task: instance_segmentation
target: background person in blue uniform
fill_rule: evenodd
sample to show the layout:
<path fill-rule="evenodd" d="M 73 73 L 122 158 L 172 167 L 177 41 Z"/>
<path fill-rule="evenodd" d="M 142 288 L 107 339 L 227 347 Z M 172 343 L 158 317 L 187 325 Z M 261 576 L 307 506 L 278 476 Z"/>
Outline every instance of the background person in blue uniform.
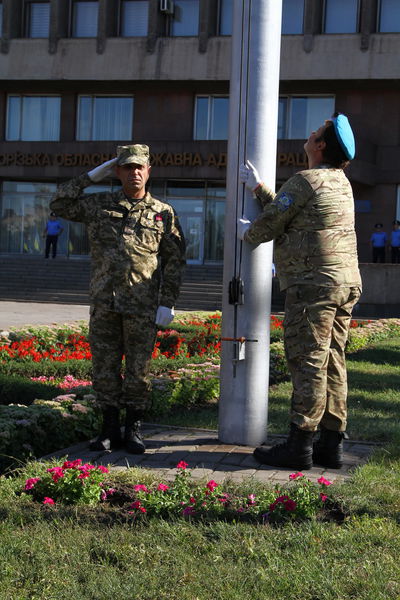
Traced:
<path fill-rule="evenodd" d="M 390 237 L 391 249 L 391 263 L 400 263 L 400 221 L 395 220 L 393 223 L 393 230 Z"/>
<path fill-rule="evenodd" d="M 372 259 L 373 263 L 385 263 L 385 255 L 387 239 L 387 234 L 383 231 L 383 227 L 382 223 L 376 223 L 374 227 L 374 231 L 371 236 L 370 241 L 372 249 Z"/>
<path fill-rule="evenodd" d="M 43 236 L 46 238 L 45 253 L 45 258 L 48 259 L 49 257 L 51 247 L 52 249 L 52 258 L 55 259 L 57 252 L 57 245 L 58 237 L 64 230 L 62 226 L 55 213 L 51 211 L 50 217 L 46 225 Z"/>

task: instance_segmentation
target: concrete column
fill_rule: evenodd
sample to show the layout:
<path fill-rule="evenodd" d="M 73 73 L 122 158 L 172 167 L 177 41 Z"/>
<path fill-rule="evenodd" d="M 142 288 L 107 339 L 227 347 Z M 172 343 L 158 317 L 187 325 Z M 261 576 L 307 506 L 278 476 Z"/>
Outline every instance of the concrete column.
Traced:
<path fill-rule="evenodd" d="M 23 7 L 22 0 L 3 0 L 3 31 L 1 41 L 1 52 L 6 54 L 9 52 L 10 42 L 13 38 L 18 38 L 22 36 L 22 25 Z"/>
<path fill-rule="evenodd" d="M 361 3 L 360 14 L 360 48 L 363 52 L 369 50 L 370 34 L 377 31 L 378 9 L 378 4 L 377 0 L 365 0 Z"/>
<path fill-rule="evenodd" d="M 266 439 L 269 368 L 269 336 L 272 266 L 272 242 L 255 246 L 239 241 L 236 234 L 237 219 L 243 215 L 252 220 L 259 214 L 260 208 L 253 196 L 239 181 L 238 170 L 241 163 L 248 159 L 256 165 L 263 180 L 270 188 L 275 189 L 276 152 L 282 0 L 237 0 L 234 5 L 232 49 L 227 180 L 227 199 L 225 229 L 223 315 L 222 338 L 234 338 L 234 341 L 222 341 L 221 374 L 221 392 L 219 422 L 219 438 L 226 443 L 257 445 Z M 243 299 L 239 296 L 236 304 L 229 303 L 228 288 L 234 276 L 240 287 L 243 281 Z M 235 338 L 246 338 L 244 344 Z"/>
<path fill-rule="evenodd" d="M 209 37 L 216 34 L 218 14 L 218 3 L 213 0 L 200 0 L 199 7 L 199 52 L 204 54 L 207 50 L 207 45 Z"/>

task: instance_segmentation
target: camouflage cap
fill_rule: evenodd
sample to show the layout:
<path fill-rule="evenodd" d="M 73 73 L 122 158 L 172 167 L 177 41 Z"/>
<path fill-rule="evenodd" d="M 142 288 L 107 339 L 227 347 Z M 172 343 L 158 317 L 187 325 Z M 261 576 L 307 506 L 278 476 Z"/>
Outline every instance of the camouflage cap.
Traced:
<path fill-rule="evenodd" d="M 117 148 L 117 165 L 121 166 L 126 164 L 133 163 L 144 165 L 149 163 L 150 156 L 149 153 L 149 148 L 147 145 L 137 144 L 133 144 L 135 145 L 119 146 Z"/>

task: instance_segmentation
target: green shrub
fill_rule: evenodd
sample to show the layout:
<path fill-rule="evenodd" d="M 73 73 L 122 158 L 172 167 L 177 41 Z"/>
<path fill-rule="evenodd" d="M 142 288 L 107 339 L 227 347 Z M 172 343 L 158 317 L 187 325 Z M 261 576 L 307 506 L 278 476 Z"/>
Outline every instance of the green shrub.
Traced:
<path fill-rule="evenodd" d="M 87 360 L 71 360 L 64 362 L 45 360 L 38 362 L 14 359 L 1 365 L 1 372 L 6 375 L 19 375 L 29 377 L 36 377 L 41 376 L 52 377 L 50 376 L 61 378 L 67 375 L 72 375 L 78 379 L 87 380 L 92 379 L 92 362 Z"/>
<path fill-rule="evenodd" d="M 21 376 L 16 376 L 0 375 L 0 405 L 18 404 L 29 405 L 36 399 L 39 398 L 50 400 L 62 392 L 60 388 L 54 385 L 43 384 L 39 382 L 35 382 Z"/>
<path fill-rule="evenodd" d="M 30 457 L 39 457 L 90 438 L 98 431 L 100 423 L 100 416 L 94 405 L 94 397 L 87 395 L 82 401 L 77 402 L 74 394 L 59 396 L 50 401 L 46 400 L 36 400 L 29 406 L 14 405 L 0 406 L 0 469 L 2 470 Z"/>

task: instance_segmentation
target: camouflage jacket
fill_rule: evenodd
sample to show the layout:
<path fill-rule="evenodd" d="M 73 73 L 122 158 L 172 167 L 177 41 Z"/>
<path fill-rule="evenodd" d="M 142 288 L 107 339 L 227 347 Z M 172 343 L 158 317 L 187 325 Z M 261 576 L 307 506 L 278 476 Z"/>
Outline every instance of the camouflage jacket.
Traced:
<path fill-rule="evenodd" d="M 59 186 L 50 205 L 52 211 L 66 219 L 86 223 L 91 249 L 91 272 L 90 293 L 92 304 L 100 304 L 118 312 L 127 313 L 153 313 L 159 304 L 168 307 L 174 306 L 178 295 L 184 267 L 185 242 L 178 218 L 170 205 L 152 197 L 149 193 L 142 199 L 135 203 L 127 199 L 123 191 L 98 193 L 83 195 L 83 189 L 93 184 L 86 173 Z"/>
<path fill-rule="evenodd" d="M 321 286 L 362 286 L 358 267 L 357 246 L 354 224 L 354 202 L 351 186 L 342 169 L 317 168 L 301 171 L 287 181 L 276 195 L 265 186 L 260 186 L 255 192 L 263 207 L 263 212 L 255 219 L 246 233 L 244 239 L 253 244 L 275 240 L 274 260 L 281 289 L 298 284 L 313 284 Z"/>

